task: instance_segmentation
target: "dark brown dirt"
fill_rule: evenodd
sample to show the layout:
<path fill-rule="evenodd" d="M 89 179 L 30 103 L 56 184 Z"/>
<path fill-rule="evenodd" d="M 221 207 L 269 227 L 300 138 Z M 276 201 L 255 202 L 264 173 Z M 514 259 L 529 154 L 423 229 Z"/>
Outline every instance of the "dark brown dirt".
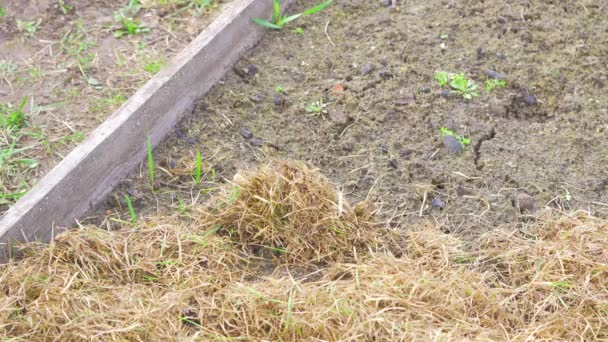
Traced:
<path fill-rule="evenodd" d="M 192 178 L 172 171 L 177 164 L 192 161 L 197 150 L 203 151 L 205 170 L 214 167 L 220 177 L 230 178 L 238 169 L 249 168 L 277 157 L 309 161 L 320 168 L 349 198 L 362 200 L 369 196 L 377 204 L 388 225 L 415 223 L 420 220 L 433 220 L 445 231 L 475 235 L 499 227 L 524 225 L 545 210 L 587 210 L 601 217 L 608 217 L 608 140 L 608 100 L 605 94 L 608 81 L 608 3 L 593 1 L 400 1 L 396 10 L 383 6 L 379 0 L 345 0 L 334 3 L 326 12 L 299 20 L 305 32 L 302 36 L 289 31 L 270 32 L 261 45 L 213 90 L 155 154 L 166 172 L 157 173 L 161 180 L 155 197 L 146 187 L 145 166 L 118 191 L 138 189 L 137 207 L 162 208 L 178 197 L 198 199 L 199 190 L 191 191 Z M 479 96 L 470 101 L 453 94 L 446 99 L 433 76 L 437 70 L 465 74 L 480 85 Z M 472 139 L 460 154 L 449 153 L 438 130 L 443 126 Z M 485 90 L 486 68 L 506 76 L 508 87 L 490 92 Z M 311 115 L 304 108 L 323 97 L 327 114 Z M 302 10 L 309 2 L 299 1 L 292 11 Z M 242 136 L 242 128 L 250 130 L 254 137 Z M 285 90 L 281 95 L 274 91 L 278 85 Z"/>

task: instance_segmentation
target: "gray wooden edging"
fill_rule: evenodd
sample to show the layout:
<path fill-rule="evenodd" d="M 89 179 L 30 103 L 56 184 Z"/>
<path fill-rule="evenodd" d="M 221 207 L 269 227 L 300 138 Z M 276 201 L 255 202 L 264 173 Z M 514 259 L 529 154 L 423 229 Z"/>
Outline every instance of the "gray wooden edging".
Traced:
<path fill-rule="evenodd" d="M 96 129 L 8 211 L 0 221 L 0 263 L 7 260 L 13 241 L 26 242 L 34 241 L 49 242 L 58 232 L 56 227 L 69 227 L 101 200 L 145 158 L 148 132 L 153 146 L 157 145 L 171 130 L 181 116 L 185 113 L 249 50 L 263 37 L 264 29 L 251 22 L 252 17 L 271 18 L 274 3 L 270 0 L 233 0 L 215 20 L 173 60 L 170 66 L 163 70 L 144 85 L 120 108 Z M 281 0 L 284 8 L 295 0 Z"/>

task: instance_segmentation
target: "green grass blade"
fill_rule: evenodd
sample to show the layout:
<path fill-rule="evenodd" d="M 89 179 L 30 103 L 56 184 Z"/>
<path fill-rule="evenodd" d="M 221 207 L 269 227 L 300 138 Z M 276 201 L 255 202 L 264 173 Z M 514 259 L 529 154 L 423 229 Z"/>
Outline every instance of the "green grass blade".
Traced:
<path fill-rule="evenodd" d="M 280 21 L 281 25 L 284 25 L 302 16 L 304 14 L 300 13 L 298 14 L 297 14 L 282 18 L 281 19 Z"/>
<path fill-rule="evenodd" d="M 134 223 L 137 221 L 137 217 L 131 201 L 129 196 L 127 195 L 125 195 L 125 199 L 128 209 L 131 218 L 131 222 Z"/>
<path fill-rule="evenodd" d="M 281 27 L 277 25 L 266 20 L 261 19 L 257 18 L 252 18 L 252 21 L 261 26 L 265 28 L 272 29 L 280 30 L 281 28 Z"/>
<path fill-rule="evenodd" d="M 273 0 L 274 7 L 274 11 L 273 18 L 275 24 L 278 24 L 280 21 L 281 17 L 280 4 L 280 0 Z"/>
<path fill-rule="evenodd" d="M 147 142 L 147 150 L 148 164 L 151 188 L 154 189 L 155 177 L 154 162 L 152 152 L 152 148 L 151 143 L 150 136 L 148 133 Z"/>
<path fill-rule="evenodd" d="M 315 6 L 307 10 L 302 13 L 304 15 L 311 15 L 321 11 L 330 5 L 334 0 L 328 0 Z"/>
<path fill-rule="evenodd" d="M 200 183 L 202 171 L 202 160 L 200 151 L 197 152 L 196 161 L 195 178 L 194 180 L 195 186 L 198 186 L 199 182 Z"/>

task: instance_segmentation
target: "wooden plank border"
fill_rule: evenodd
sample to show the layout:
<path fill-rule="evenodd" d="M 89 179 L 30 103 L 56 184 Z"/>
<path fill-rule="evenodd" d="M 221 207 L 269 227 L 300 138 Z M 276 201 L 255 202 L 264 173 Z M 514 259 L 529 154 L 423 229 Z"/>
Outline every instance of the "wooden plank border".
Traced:
<path fill-rule="evenodd" d="M 171 130 L 183 114 L 189 112 L 194 104 L 249 50 L 254 47 L 264 34 L 264 29 L 251 22 L 251 17 L 270 18 L 273 11 L 272 0 L 233 0 L 209 26 L 176 57 L 170 65 L 150 80 L 111 116 L 96 129 L 8 211 L 0 221 L 0 262 L 6 261 L 14 241 L 23 242 L 37 241 L 48 242 L 59 232 L 54 227 L 69 227 L 74 225 L 75 221 L 98 203 L 146 157 L 146 141 L 149 133 L 153 146 L 157 145 Z M 282 0 L 282 7 L 286 7 L 295 0 Z"/>

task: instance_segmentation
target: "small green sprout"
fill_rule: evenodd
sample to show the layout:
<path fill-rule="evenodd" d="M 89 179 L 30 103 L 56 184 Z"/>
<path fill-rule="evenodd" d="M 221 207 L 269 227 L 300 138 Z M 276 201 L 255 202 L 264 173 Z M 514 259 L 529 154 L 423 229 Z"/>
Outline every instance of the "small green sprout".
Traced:
<path fill-rule="evenodd" d="M 471 144 L 471 142 L 470 138 L 467 138 L 463 135 L 457 135 L 451 130 L 445 127 L 441 127 L 440 129 L 440 133 L 442 137 L 449 135 L 455 137 L 463 146 L 467 146 Z"/>
<path fill-rule="evenodd" d="M 281 13 L 280 6 L 280 0 L 273 0 L 274 8 L 274 12 L 272 21 L 268 21 L 263 19 L 257 18 L 252 18 L 252 21 L 265 28 L 279 30 L 283 29 L 286 24 L 297 19 L 302 16 L 311 15 L 321 11 L 331 4 L 334 0 L 328 0 L 317 5 L 303 12 L 287 16 L 285 16 Z"/>
<path fill-rule="evenodd" d="M 138 20 L 130 18 L 123 18 L 122 21 L 122 27 L 121 27 L 115 31 L 114 35 L 116 38 L 120 38 L 126 36 L 142 34 L 148 32 L 149 32 L 149 28 L 141 24 Z"/>
<path fill-rule="evenodd" d="M 155 74 L 159 72 L 165 65 L 165 62 L 161 60 L 156 60 L 158 61 L 151 61 L 144 65 L 143 70 L 151 74 Z"/>
<path fill-rule="evenodd" d="M 197 151 L 196 159 L 196 163 L 194 177 L 194 185 L 197 186 L 200 184 L 202 173 L 202 160 L 200 151 Z"/>
<path fill-rule="evenodd" d="M 2 17 L 6 16 L 7 13 L 5 8 L 0 6 L 0 17 Z"/>
<path fill-rule="evenodd" d="M 435 75 L 435 80 L 438 82 L 441 87 L 446 86 L 449 81 L 451 77 L 452 76 L 448 73 L 443 71 L 438 71 Z"/>
<path fill-rule="evenodd" d="M 16 21 L 18 29 L 22 34 L 25 39 L 27 39 L 32 38 L 37 31 L 41 23 L 41 19 L 38 19 L 34 21 L 23 21 L 19 19 L 16 19 Z"/>
<path fill-rule="evenodd" d="M 320 100 L 315 101 L 306 107 L 306 112 L 313 114 L 311 115 L 327 114 L 328 112 L 326 108 L 327 107 L 328 107 L 330 103 L 326 102 L 322 97 L 318 99 Z"/>
<path fill-rule="evenodd" d="M 297 34 L 303 35 L 304 33 L 304 29 L 300 27 L 298 27 L 294 29 L 291 31 Z"/>
<path fill-rule="evenodd" d="M 148 133 L 147 142 L 147 152 L 148 166 L 150 182 L 150 187 L 151 185 L 152 190 L 154 190 L 155 178 L 155 169 L 152 151 L 152 148 L 150 136 Z"/>
<path fill-rule="evenodd" d="M 131 218 L 131 222 L 134 223 L 137 221 L 137 217 L 133 206 L 129 196 L 127 195 L 125 195 L 125 201 L 127 205 L 129 213 Z"/>
<path fill-rule="evenodd" d="M 506 81 L 504 80 L 491 79 L 487 79 L 485 83 L 487 92 L 491 92 L 493 89 L 498 88 L 505 88 L 506 86 Z"/>
<path fill-rule="evenodd" d="M 440 36 L 441 41 L 442 40 L 446 40 L 449 39 L 449 35 L 447 34 L 442 33 Z"/>
<path fill-rule="evenodd" d="M 281 94 L 284 93 L 284 89 L 280 86 L 276 86 L 275 91 L 277 94 Z"/>
<path fill-rule="evenodd" d="M 450 83 L 451 87 L 456 90 L 456 92 L 462 96 L 466 99 L 470 100 L 474 97 L 478 96 L 478 94 L 475 90 L 479 87 L 474 81 L 468 79 L 462 74 L 454 74 L 452 80 Z"/>

